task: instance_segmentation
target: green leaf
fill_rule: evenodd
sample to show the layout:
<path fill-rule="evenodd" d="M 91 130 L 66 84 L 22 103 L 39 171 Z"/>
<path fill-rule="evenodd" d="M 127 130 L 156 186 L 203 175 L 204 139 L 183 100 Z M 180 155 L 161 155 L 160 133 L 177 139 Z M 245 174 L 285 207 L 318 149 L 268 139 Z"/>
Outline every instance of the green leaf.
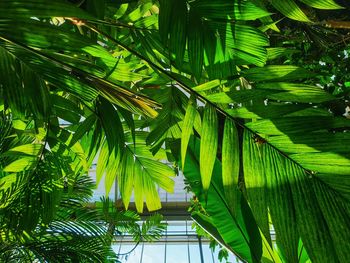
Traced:
<path fill-rule="evenodd" d="M 272 48 L 267 48 L 267 60 L 273 60 L 282 57 L 284 57 L 291 54 L 299 52 L 296 50 L 291 48 L 275 47 L 270 47 Z"/>
<path fill-rule="evenodd" d="M 254 122 L 247 123 L 247 127 L 252 129 L 257 132 L 262 134 L 275 135 L 282 135 L 287 134 L 291 136 L 291 134 L 299 134 L 299 136 L 304 135 L 309 132 L 314 132 L 322 130 L 327 129 L 343 128 L 350 127 L 350 121 L 346 119 L 341 117 L 319 116 L 315 117 L 313 116 L 309 116 L 293 117 L 295 116 L 287 118 L 278 118 L 271 120 L 267 119 L 261 120 Z"/>
<path fill-rule="evenodd" d="M 3 169 L 4 172 L 14 172 L 12 173 L 22 172 L 22 171 L 31 169 L 32 165 L 35 163 L 36 159 L 37 158 L 29 157 L 26 157 L 19 159 L 9 164 L 5 167 Z"/>
<path fill-rule="evenodd" d="M 101 162 L 101 165 L 103 165 L 105 161 L 105 166 L 100 168 L 102 169 L 101 170 L 105 167 L 105 192 L 107 197 L 117 176 L 118 172 L 121 166 L 123 161 L 125 162 L 125 161 L 121 155 L 121 151 L 117 148 L 112 149 L 114 150 L 109 151 L 110 154 L 106 156 L 106 154 L 104 151 L 101 161 L 100 159 L 97 161 Z M 101 174 L 103 175 L 102 171 Z M 107 160 L 105 159 L 108 158 Z"/>
<path fill-rule="evenodd" d="M 189 23 L 191 26 L 191 30 L 188 31 L 188 51 L 189 61 L 195 77 L 199 81 L 201 77 L 203 65 L 204 58 L 203 49 L 203 32 L 201 28 L 203 24 L 198 13 L 196 9 L 192 8 L 191 7 L 189 15 Z"/>
<path fill-rule="evenodd" d="M 292 194 L 288 179 L 288 175 L 284 166 L 285 159 L 275 151 L 265 145 L 262 145 L 264 158 L 257 161 L 264 163 L 266 177 L 267 195 L 269 210 L 272 221 L 276 234 L 276 240 L 278 247 L 285 259 L 292 261 L 298 261 L 298 247 L 299 235 L 296 220 L 295 210 L 294 210 Z M 245 175 L 249 177 L 249 174 Z"/>
<path fill-rule="evenodd" d="M 149 11 L 149 10 L 152 6 L 152 3 L 148 2 L 149 3 L 141 4 L 134 10 L 130 13 L 128 14 L 127 18 L 131 21 L 133 22 L 138 20 L 145 15 L 145 13 Z"/>
<path fill-rule="evenodd" d="M 0 46 L 0 55 L 1 59 L 0 62 L 0 82 L 1 90 L 3 93 L 4 98 L 8 105 L 7 105 L 11 110 L 15 116 L 21 117 L 25 116 L 26 102 L 24 94 L 24 90 L 21 86 L 21 81 L 20 77 L 16 73 L 16 67 L 19 71 L 19 65 L 15 61 L 15 57 Z"/>
<path fill-rule="evenodd" d="M 124 138 L 124 132 L 121 121 L 116 109 L 114 108 L 112 104 L 105 99 L 101 98 L 100 99 L 100 103 L 98 103 L 98 116 L 101 122 L 103 128 L 105 132 L 109 150 L 111 152 L 114 148 L 119 146 L 120 148 L 123 144 L 125 139 Z"/>
<path fill-rule="evenodd" d="M 260 118 L 269 119 L 276 118 L 288 115 L 289 117 L 292 114 L 298 114 L 302 115 L 303 110 L 308 110 L 305 114 L 309 116 L 312 114 L 316 116 L 320 116 L 324 115 L 325 116 L 330 115 L 329 112 L 321 110 L 319 111 L 315 110 L 308 105 L 304 105 L 300 104 L 296 105 L 290 104 L 287 105 L 278 103 L 274 104 L 269 104 L 265 105 L 264 103 L 255 103 L 255 104 L 244 107 L 237 108 L 231 109 L 226 110 L 231 116 L 240 118 L 255 119 L 262 119 Z"/>
<path fill-rule="evenodd" d="M 330 235 L 332 238 L 335 250 L 340 262 L 344 262 L 348 261 L 350 245 L 347 241 L 350 237 L 350 227 L 339 227 L 342 226 L 348 226 L 348 221 L 350 213 L 350 210 L 347 202 L 344 202 L 341 195 L 335 191 L 330 189 L 320 181 L 315 181 L 314 188 L 320 208 L 329 228 Z"/>
<path fill-rule="evenodd" d="M 231 209 L 228 204 L 223 191 L 222 178 L 222 174 L 220 162 L 216 159 L 214 169 L 213 176 L 208 190 L 203 189 L 201 181 L 201 175 L 199 167 L 199 155 L 200 149 L 199 141 L 192 139 L 189 144 L 188 153 L 186 156 L 186 166 L 183 170 L 184 174 L 190 185 L 192 190 L 207 213 L 210 217 L 214 226 L 221 237 L 234 253 L 241 259 L 248 262 L 260 262 L 262 251 L 262 246 L 260 234 L 255 221 L 245 200 L 239 190 L 234 188 L 231 190 L 237 192 L 237 197 L 235 207 L 235 214 L 233 214 Z"/>
<path fill-rule="evenodd" d="M 267 98 L 275 100 L 288 101 L 298 102 L 305 103 L 320 103 L 336 99 L 336 98 L 322 89 L 316 86 L 295 83 L 275 82 L 273 83 L 267 83 L 255 85 L 257 89 L 284 91 L 278 93 L 274 93 L 270 95 L 267 95 Z"/>
<path fill-rule="evenodd" d="M 212 80 L 204 83 L 192 88 L 194 91 L 201 92 L 210 90 L 219 86 L 225 83 L 225 81 L 223 81 L 216 79 L 217 80 Z"/>
<path fill-rule="evenodd" d="M 89 115 L 84 121 L 80 123 L 74 134 L 70 143 L 70 146 L 74 145 L 77 142 L 86 134 L 88 133 L 96 122 L 96 116 L 93 114 Z"/>
<path fill-rule="evenodd" d="M 20 154 L 22 155 L 37 156 L 41 153 L 43 146 L 42 144 L 32 143 L 33 144 L 28 144 L 17 146 L 7 151 L 10 153 Z"/>
<path fill-rule="evenodd" d="M 171 13 L 173 9 L 173 7 L 174 1 L 164 0 L 160 0 L 159 3 L 160 3 L 159 18 L 159 33 L 163 43 L 167 43 L 169 34 L 170 26 L 172 22 L 172 17 Z"/>
<path fill-rule="evenodd" d="M 338 260 L 335 252 L 333 243 L 328 227 L 316 198 L 314 188 L 314 183 L 302 169 L 289 161 L 287 161 L 285 165 L 285 170 L 288 175 L 288 179 L 290 184 L 293 201 L 295 208 L 298 230 L 301 236 L 304 245 L 310 257 L 311 261 L 322 262 L 334 262 Z M 305 221 L 310 222 L 305 225 Z"/>
<path fill-rule="evenodd" d="M 100 185 L 99 184 L 102 178 L 108 163 L 109 157 L 108 144 L 106 140 L 104 140 L 101 146 L 96 168 L 96 185 Z M 113 150 L 111 153 L 114 152 Z M 110 176 L 109 174 L 108 176 Z M 112 161 L 111 162 L 112 164 Z"/>
<path fill-rule="evenodd" d="M 185 162 L 184 164 L 188 143 L 193 130 L 193 126 L 194 124 L 197 111 L 196 108 L 196 102 L 195 98 L 189 100 L 188 105 L 186 111 L 185 117 L 183 122 L 181 140 L 181 151 L 182 167 L 185 167 Z"/>
<path fill-rule="evenodd" d="M 201 135 L 200 158 L 200 163 L 201 179 L 204 190 L 208 190 L 210 184 L 212 173 L 214 166 L 216 156 L 218 144 L 218 123 L 216 110 L 211 105 L 207 105 L 204 110 L 202 126 Z"/>
<path fill-rule="evenodd" d="M 342 9 L 343 7 L 339 5 L 335 2 L 332 0 L 299 0 L 302 2 L 312 7 L 320 9 L 328 9 L 326 10 L 335 9 Z"/>
<path fill-rule="evenodd" d="M 226 117 L 224 128 L 222 146 L 222 178 L 225 196 L 229 206 L 235 215 L 235 206 L 237 203 L 237 194 L 239 171 L 240 164 L 239 143 L 238 132 L 235 125 L 234 121 Z"/>
<path fill-rule="evenodd" d="M 37 74 L 24 64 L 22 62 L 21 67 L 23 78 L 24 92 L 26 97 L 30 101 L 29 106 L 32 110 L 35 115 L 40 119 L 47 119 L 52 107 L 51 100 L 48 88 L 46 83 Z"/>
<path fill-rule="evenodd" d="M 174 176 L 174 171 L 167 165 L 160 161 L 164 160 L 165 154 L 161 154 L 162 149 L 157 155 L 153 156 L 150 150 L 150 147 L 146 145 L 145 140 L 148 134 L 145 132 L 136 132 L 135 145 L 132 141 L 132 136 L 126 136 L 127 141 L 121 153 L 121 157 L 118 169 L 115 173 L 111 175 L 114 181 L 115 176 L 118 175 L 118 184 L 125 208 L 127 209 L 130 202 L 131 195 L 134 188 L 136 210 L 141 213 L 143 208 L 143 202 L 145 201 L 149 211 L 157 210 L 161 208 L 161 204 L 156 185 L 168 192 L 173 192 L 174 182 L 170 177 Z"/>
<path fill-rule="evenodd" d="M 187 1 L 183 0 L 177 0 L 175 5 L 173 5 L 173 11 L 172 9 L 173 14 L 172 19 L 170 26 L 170 49 L 175 55 L 175 61 L 178 66 L 182 66 L 186 46 L 187 32 L 187 14 L 188 16 L 187 9 Z M 172 0 L 167 0 L 170 1 Z"/>
<path fill-rule="evenodd" d="M 242 71 L 242 75 L 250 81 L 284 81 L 299 80 L 312 77 L 314 75 L 307 70 L 296 66 L 282 65 L 271 65 L 261 68 L 257 67 Z"/>
<path fill-rule="evenodd" d="M 318 153 L 301 153 L 291 154 L 291 158 L 302 165 L 304 167 L 312 171 L 324 173 L 333 173 L 336 171 L 337 174 L 348 175 L 350 172 L 350 157 L 347 153 L 344 157 L 343 155 L 330 152 L 322 152 Z"/>
<path fill-rule="evenodd" d="M 295 2 L 294 0 L 282 0 L 284 1 L 278 0 L 272 0 L 271 3 L 276 9 L 286 16 L 292 19 L 299 21 L 306 22 L 310 22 L 310 21 L 304 13 Z"/>
<path fill-rule="evenodd" d="M 261 162 L 265 157 L 263 152 L 264 144 L 260 143 L 259 141 L 255 142 L 254 137 L 249 131 L 245 131 L 243 137 L 243 163 L 244 179 L 246 187 L 247 196 L 254 216 L 262 232 L 269 243 L 272 244 L 270 234 L 267 206 L 268 202 L 267 194 L 266 189 L 266 177 L 263 163 Z"/>

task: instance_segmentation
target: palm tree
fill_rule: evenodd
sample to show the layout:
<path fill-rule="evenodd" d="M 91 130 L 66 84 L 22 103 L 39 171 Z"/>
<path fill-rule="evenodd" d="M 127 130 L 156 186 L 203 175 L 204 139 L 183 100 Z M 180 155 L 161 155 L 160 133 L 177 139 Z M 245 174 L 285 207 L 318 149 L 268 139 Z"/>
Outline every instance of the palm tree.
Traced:
<path fill-rule="evenodd" d="M 97 203 L 93 208 L 90 202 L 95 184 L 84 170 L 76 168 L 83 165 L 76 155 L 72 156 L 68 151 L 57 151 L 59 144 L 52 148 L 37 143 L 38 135 L 29 122 L 24 129 L 20 130 L 15 125 L 11 115 L 2 114 L 1 119 L 2 137 L 0 142 L 1 148 L 0 155 L 1 171 L 2 175 L 0 181 L 1 188 L 0 233 L 0 262 L 31 262 L 35 261 L 52 262 L 117 262 L 118 256 L 111 250 L 111 245 L 114 241 L 114 237 L 128 232 L 133 235 L 135 242 L 150 241 L 159 238 L 165 226 L 160 215 L 156 214 L 146 219 L 141 226 L 137 223 L 141 220 L 137 213 L 130 211 L 122 211 L 116 210 L 113 204 L 107 199 Z M 20 171 L 25 167 L 26 171 Z"/>
<path fill-rule="evenodd" d="M 350 165 L 347 146 L 349 121 L 334 112 L 333 105 L 343 105 L 347 98 L 346 93 L 338 95 L 316 85 L 320 75 L 289 63 L 297 46 L 291 49 L 280 35 L 278 16 L 299 27 L 322 28 L 329 24 L 317 20 L 317 11 L 312 8 L 334 9 L 342 8 L 331 0 L 314 1 L 274 0 L 267 4 L 262 1 L 209 1 L 205 0 L 189 1 L 127 1 L 120 5 L 108 1 L 97 4 L 87 1 L 77 4 L 56 1 L 48 5 L 44 0 L 29 1 L 1 1 L 0 10 L 6 10 L 0 22 L 1 81 L 0 86 L 2 111 L 13 120 L 13 134 L 26 136 L 28 128 L 32 134 L 32 141 L 21 143 L 25 149 L 10 147 L 6 151 L 21 153 L 17 159 L 3 161 L 1 179 L 12 187 L 10 179 L 24 170 L 30 173 L 49 151 L 71 159 L 70 171 L 87 171 L 98 152 L 97 173 L 98 181 L 104 174 L 107 193 L 117 176 L 124 204 L 127 209 L 133 189 L 138 211 L 142 211 L 144 199 L 149 210 L 159 209 L 160 202 L 155 189 L 157 184 L 171 193 L 173 170 L 160 161 L 168 158 L 177 163 L 184 173 L 202 208 L 193 214 L 194 219 L 226 247 L 246 262 L 273 261 L 297 262 L 309 257 L 314 262 L 345 262 L 349 257 L 350 228 L 347 224 L 350 215 L 348 178 Z M 276 233 L 277 250 L 272 243 L 270 232 L 271 225 Z M 67 123 L 66 127 L 59 126 L 62 119 Z"/>

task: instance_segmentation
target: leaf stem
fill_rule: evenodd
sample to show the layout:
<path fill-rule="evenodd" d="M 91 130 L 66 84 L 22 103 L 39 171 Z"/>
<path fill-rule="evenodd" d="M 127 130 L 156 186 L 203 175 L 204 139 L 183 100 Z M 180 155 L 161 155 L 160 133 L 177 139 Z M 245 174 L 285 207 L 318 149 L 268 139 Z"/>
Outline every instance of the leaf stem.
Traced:
<path fill-rule="evenodd" d="M 254 131 L 237 120 L 229 114 L 214 103 L 209 100 L 202 95 L 198 92 L 194 90 L 182 81 L 173 76 L 172 72 L 164 69 L 148 59 L 148 58 L 139 53 L 130 47 L 124 44 L 123 43 L 98 29 L 96 27 L 85 22 L 84 26 L 98 34 L 113 42 L 149 64 L 152 67 L 161 73 L 165 75 L 174 81 L 182 88 L 187 92 L 194 95 L 201 101 L 212 106 L 221 114 L 225 117 L 229 118 L 235 122 L 239 126 L 245 129 L 254 134 L 260 138 L 260 136 Z M 269 142 L 267 140 L 266 143 L 274 149 L 280 154 L 303 169 L 308 175 L 313 176 L 313 172 L 305 168 L 300 164 L 276 147 Z"/>

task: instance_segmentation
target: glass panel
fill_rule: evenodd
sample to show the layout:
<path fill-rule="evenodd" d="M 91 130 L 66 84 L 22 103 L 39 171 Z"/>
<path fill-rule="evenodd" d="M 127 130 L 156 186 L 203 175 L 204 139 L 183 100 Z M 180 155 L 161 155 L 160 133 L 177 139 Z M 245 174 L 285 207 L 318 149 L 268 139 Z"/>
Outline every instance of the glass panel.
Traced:
<path fill-rule="evenodd" d="M 189 243 L 190 262 L 193 263 L 195 263 L 200 262 L 200 258 L 199 243 Z"/>
<path fill-rule="evenodd" d="M 149 244 L 145 243 L 144 248 L 142 260 L 142 263 L 163 263 L 164 261 L 165 246 L 164 243 L 157 243 Z"/>
<path fill-rule="evenodd" d="M 139 244 L 132 252 L 126 255 L 121 255 L 119 259 L 122 263 L 140 263 L 141 256 L 142 252 L 142 244 Z M 123 244 L 119 245 L 121 244 L 112 245 L 112 249 L 118 254 L 120 253 L 121 254 L 127 253 L 132 250 L 135 246 L 135 244 L 127 244 L 123 243 Z"/>
<path fill-rule="evenodd" d="M 204 263 L 213 263 L 213 258 L 212 251 L 209 246 L 209 243 L 205 242 L 202 242 L 202 247 L 203 253 Z"/>
<path fill-rule="evenodd" d="M 168 221 L 167 231 L 167 235 L 186 235 L 186 226 L 185 221 Z"/>
<path fill-rule="evenodd" d="M 188 263 L 187 244 L 185 243 L 167 243 L 166 259 L 166 263 Z M 152 261 L 155 262 L 157 261 Z"/>

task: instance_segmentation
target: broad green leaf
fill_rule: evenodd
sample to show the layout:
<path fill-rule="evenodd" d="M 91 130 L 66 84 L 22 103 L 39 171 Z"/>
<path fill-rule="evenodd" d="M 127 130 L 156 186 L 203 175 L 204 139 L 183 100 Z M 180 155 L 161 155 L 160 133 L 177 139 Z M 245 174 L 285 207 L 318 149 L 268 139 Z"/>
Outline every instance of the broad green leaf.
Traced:
<path fill-rule="evenodd" d="M 158 192 L 154 183 L 152 179 L 146 175 L 145 176 L 145 171 L 142 171 L 142 173 L 137 175 L 142 177 L 144 190 L 145 194 L 146 204 L 149 211 L 153 211 L 158 210 L 161 208 L 160 196 L 159 198 Z M 137 211 L 141 211 L 139 207 Z"/>
<path fill-rule="evenodd" d="M 170 29 L 170 26 L 172 22 L 172 15 L 173 5 L 174 1 L 164 0 L 160 0 L 159 3 L 160 3 L 159 18 L 159 33 L 163 43 L 167 43 Z"/>
<path fill-rule="evenodd" d="M 216 156 L 218 144 L 218 123 L 216 110 L 211 105 L 207 105 L 204 110 L 202 126 L 201 135 L 200 158 L 200 165 L 201 179 L 204 190 L 208 190 L 210 184 L 212 173 L 214 166 Z"/>
<path fill-rule="evenodd" d="M 191 5 L 191 9 L 195 9 L 204 17 L 208 19 L 219 20 L 217 19 L 226 20 L 255 20 L 262 17 L 270 15 L 268 12 L 260 8 L 251 2 L 249 1 L 231 1 L 219 0 L 215 1 L 205 0 L 200 1 L 194 1 Z"/>
<path fill-rule="evenodd" d="M 18 154 L 22 155 L 37 156 L 41 153 L 43 146 L 42 144 L 32 143 L 33 144 L 28 144 L 17 146 L 7 151 L 10 153 Z"/>
<path fill-rule="evenodd" d="M 296 218 L 291 189 L 288 180 L 288 175 L 284 166 L 285 161 L 283 157 L 270 147 L 264 146 L 264 158 L 259 161 L 264 163 L 266 177 L 267 195 L 269 210 L 272 222 L 276 235 L 276 241 L 278 248 L 285 260 L 293 262 L 298 262 L 298 249 L 299 233 L 297 227 Z"/>
<path fill-rule="evenodd" d="M 342 9 L 343 7 L 337 4 L 335 1 L 331 0 L 298 0 L 312 7 L 322 9 L 328 9 L 326 10 L 335 9 Z"/>
<path fill-rule="evenodd" d="M 277 25 L 281 20 L 281 19 L 277 21 L 274 22 L 270 17 L 264 17 L 260 19 L 264 24 L 265 25 L 259 26 L 261 27 L 257 28 L 263 32 L 269 31 L 268 30 L 270 29 L 276 32 L 280 33 L 280 29 L 277 26 Z"/>
<path fill-rule="evenodd" d="M 184 0 L 177 0 L 175 5 L 173 5 L 173 9 L 172 11 L 174 15 L 172 17 L 172 21 L 170 25 L 170 49 L 175 55 L 175 60 L 177 65 L 181 66 L 182 64 L 186 46 L 187 26 L 187 19 L 188 14 L 187 7 L 187 2 Z"/>
<path fill-rule="evenodd" d="M 289 48 L 277 47 L 270 47 L 272 48 L 267 48 L 267 60 L 272 60 L 289 55 L 295 53 L 299 52 L 298 51 L 294 49 Z"/>
<path fill-rule="evenodd" d="M 24 91 L 26 97 L 30 101 L 29 106 L 32 110 L 36 117 L 40 119 L 47 119 L 50 112 L 52 108 L 50 95 L 49 90 L 46 83 L 37 74 L 24 64 L 22 62 L 21 66 L 21 70 L 23 75 L 23 79 Z"/>
<path fill-rule="evenodd" d="M 35 162 L 36 160 L 36 158 L 30 157 L 25 157 L 14 161 L 3 168 L 3 171 L 6 172 L 10 172 L 15 173 L 24 171 L 30 169 Z"/>
<path fill-rule="evenodd" d="M 326 185 L 335 190 L 346 199 L 350 201 L 350 175 L 340 175 L 333 173 L 329 174 L 317 173 L 315 176 L 319 179 Z"/>
<path fill-rule="evenodd" d="M 127 18 L 131 21 L 133 22 L 138 20 L 145 15 L 145 13 L 149 11 L 149 10 L 152 6 L 152 3 L 148 2 L 149 3 L 141 4 L 134 10 L 130 13 L 128 14 Z"/>
<path fill-rule="evenodd" d="M 100 148 L 96 169 L 96 185 L 100 185 L 99 184 L 102 178 L 108 163 L 109 156 L 110 156 L 108 148 L 108 144 L 106 140 L 104 140 Z M 110 153 L 114 152 L 114 150 Z"/>
<path fill-rule="evenodd" d="M 231 116 L 240 118 L 255 119 L 260 119 L 262 118 L 267 119 L 276 118 L 288 115 L 295 113 L 300 112 L 306 109 L 310 109 L 310 105 L 304 105 L 300 104 L 296 105 L 291 104 L 285 105 L 287 104 L 269 104 L 265 105 L 262 101 L 262 103 L 256 103 L 252 105 L 248 105 L 245 107 L 230 109 L 226 110 Z M 321 112 L 316 111 L 318 115 L 314 114 L 316 116 L 322 116 Z M 330 115 L 327 111 L 322 115 Z M 308 113 L 311 114 L 311 112 Z"/>
<path fill-rule="evenodd" d="M 271 0 L 271 4 L 279 11 L 286 16 L 292 19 L 299 21 L 306 22 L 310 22 L 310 20 L 308 18 L 300 8 L 295 2 L 294 0 L 282 0 L 284 1 L 278 0 Z"/>
<path fill-rule="evenodd" d="M 107 156 L 108 160 L 108 161 L 105 172 L 105 192 L 107 197 L 109 193 L 117 176 L 119 170 L 121 166 L 125 160 L 121 157 L 121 153 L 119 149 L 116 148 L 111 151 L 110 150 L 110 155 L 103 155 L 101 161 L 102 166 L 104 161 Z M 106 152 L 102 153 L 105 154 L 105 153 Z M 107 148 L 109 147 L 104 147 Z"/>
<path fill-rule="evenodd" d="M 264 16 L 266 17 L 262 17 L 259 19 L 263 24 L 264 25 L 258 28 L 263 32 L 268 31 L 266 30 L 270 29 L 276 32 L 280 33 L 280 31 L 278 27 L 275 25 L 281 20 L 277 21 L 275 21 L 270 17 L 272 16 Z M 252 0 L 249 2 L 251 2 L 261 9 L 267 12 L 267 9 L 265 5 L 265 2 L 263 2 L 259 0 Z"/>
<path fill-rule="evenodd" d="M 153 100 L 148 99 L 142 94 L 136 94 L 130 90 L 117 85 L 109 81 L 69 65 L 63 61 L 54 60 L 51 56 L 45 55 L 40 51 L 31 49 L 31 52 L 25 52 L 25 56 L 31 55 L 30 60 L 25 62 L 35 64 L 31 66 L 36 67 L 36 71 L 45 72 L 45 79 L 51 82 L 57 83 L 57 80 L 66 89 L 85 98 L 95 98 L 98 92 L 107 99 L 113 103 L 132 111 L 154 117 L 158 114 L 154 109 L 158 107 Z M 26 26 L 21 23 L 16 24 L 16 34 L 9 30 L 9 22 L 3 21 L 0 24 L 0 31 L 6 42 L 16 45 L 14 52 L 19 53 L 23 53 L 23 47 L 26 51 L 28 48 L 23 46 L 23 44 L 42 49 L 51 49 L 59 51 L 69 48 L 71 52 L 86 53 L 102 60 L 106 67 L 114 68 L 116 62 L 114 57 L 102 46 L 95 43 L 90 39 L 63 29 L 59 27 L 33 20 L 29 20 Z M 57 79 L 57 74 L 53 74 L 58 69 L 58 73 L 62 73 L 61 78 Z M 42 65 L 43 61 L 49 63 L 53 68 Z M 129 75 L 138 73 L 126 73 Z M 139 81 L 142 76 L 138 76 Z M 17 33 L 22 31 L 22 34 Z"/>
<path fill-rule="evenodd" d="M 190 185 L 192 190 L 207 213 L 210 217 L 214 226 L 221 237 L 234 253 L 241 259 L 248 262 L 260 262 L 262 251 L 262 246 L 260 234 L 249 207 L 238 189 L 233 188 L 232 191 L 237 191 L 236 213 L 233 214 L 228 204 L 223 191 L 221 166 L 220 162 L 216 159 L 214 168 L 213 177 L 208 190 L 204 190 L 202 186 L 199 164 L 199 155 L 200 149 L 199 141 L 192 139 L 189 144 L 188 153 L 186 156 L 186 166 L 183 172 Z"/>
<path fill-rule="evenodd" d="M 300 153 L 298 154 L 307 153 L 328 152 L 348 154 L 348 146 L 350 142 L 350 134 L 346 133 L 333 133 L 326 131 L 321 131 L 319 132 L 315 132 L 308 134 L 302 134 L 302 136 L 298 136 L 298 140 L 293 140 L 293 136 L 282 135 L 278 136 L 273 136 L 269 138 L 269 142 L 275 146 L 279 149 L 286 153 Z"/>
<path fill-rule="evenodd" d="M 256 100 L 263 100 L 267 98 L 267 96 L 272 95 L 276 93 L 280 93 L 281 91 L 272 90 L 272 91 L 268 90 L 248 89 L 245 89 L 237 91 L 235 90 L 228 92 L 223 92 L 213 93 L 206 96 L 211 102 L 219 103 L 244 102 L 250 102 Z"/>
<path fill-rule="evenodd" d="M 314 183 L 307 173 L 295 164 L 289 161 L 286 161 L 285 168 L 291 190 L 295 211 L 298 229 L 299 232 L 304 245 L 310 257 L 311 261 L 316 262 L 337 262 L 337 258 L 332 239 L 330 235 L 328 227 L 316 198 L 314 188 Z M 306 220 L 309 224 L 304 224 Z"/>
<path fill-rule="evenodd" d="M 347 153 L 344 157 L 343 155 L 330 152 L 322 152 L 318 153 L 301 153 L 291 154 L 291 158 L 302 165 L 304 167 L 312 171 L 324 173 L 332 173 L 336 172 L 337 174 L 348 175 L 350 172 L 350 159 Z"/>
<path fill-rule="evenodd" d="M 341 195 L 334 190 L 330 189 L 320 181 L 315 181 L 314 188 L 320 208 L 329 228 L 330 236 L 332 237 L 335 250 L 336 253 L 340 262 L 346 262 L 349 257 L 350 245 L 348 241 L 350 238 L 350 228 L 344 226 L 348 226 L 348 223 L 350 214 L 349 203 L 344 201 Z"/>
<path fill-rule="evenodd" d="M 266 158 L 264 154 L 264 147 L 266 147 L 263 142 L 259 141 L 260 139 L 256 137 L 249 132 L 245 130 L 243 137 L 243 164 L 244 178 L 248 200 L 252 210 L 254 216 L 262 232 L 269 243 L 272 244 L 270 234 L 268 214 L 267 206 L 268 202 L 266 187 L 267 176 L 265 173 L 264 164 L 261 162 Z"/>
<path fill-rule="evenodd" d="M 98 103 L 98 116 L 103 128 L 105 132 L 109 150 L 110 152 L 116 147 L 121 147 L 124 142 L 124 133 L 121 121 L 118 113 L 111 103 L 106 100 L 102 98 L 100 98 L 100 103 Z"/>
<path fill-rule="evenodd" d="M 134 179 L 134 194 L 135 204 L 137 208 L 138 211 L 143 211 L 144 205 L 144 189 L 143 176 L 135 176 Z M 140 166 L 135 166 L 135 169 L 137 169 L 136 173 L 142 175 L 142 169 Z M 139 170 L 140 168 L 141 170 Z"/>
<path fill-rule="evenodd" d="M 116 19 L 118 19 L 122 17 L 126 12 L 128 8 L 129 4 L 127 3 L 123 4 L 121 4 L 114 14 L 113 17 Z"/>
<path fill-rule="evenodd" d="M 222 31 L 227 33 L 223 36 L 225 41 L 224 44 L 225 49 L 233 48 L 233 52 L 227 51 L 232 54 L 235 59 L 238 58 L 246 62 L 240 64 L 254 64 L 258 66 L 264 66 L 266 62 L 267 56 L 266 46 L 270 45 L 268 39 L 262 32 L 255 28 L 247 25 L 233 24 L 235 25 L 227 24 L 226 26 L 219 23 L 215 26 L 217 26 L 219 32 Z"/>
<path fill-rule="evenodd" d="M 167 165 L 163 163 L 162 163 L 158 160 L 151 159 L 149 158 L 139 157 L 138 159 L 139 163 L 143 168 L 144 166 L 144 171 L 149 178 L 153 180 L 152 181 L 156 183 L 162 188 L 168 192 L 171 193 L 173 192 L 174 182 L 170 177 L 172 177 L 175 175 L 173 169 Z"/>
<path fill-rule="evenodd" d="M 247 127 L 257 132 L 262 134 L 275 135 L 282 135 L 287 134 L 290 136 L 293 134 L 299 134 L 299 136 L 303 135 L 309 132 L 314 132 L 326 129 L 346 128 L 350 126 L 350 121 L 345 118 L 340 117 L 320 116 L 316 117 L 312 116 L 307 116 L 297 117 L 293 117 L 295 116 L 287 118 L 278 118 L 271 120 L 267 119 L 261 120 L 254 122 L 247 123 Z"/>
<path fill-rule="evenodd" d="M 255 85 L 257 89 L 260 89 L 282 91 L 284 92 L 275 93 L 268 95 L 267 94 L 267 98 L 274 100 L 281 101 L 288 101 L 304 103 L 320 103 L 336 99 L 336 98 L 322 89 L 316 86 L 294 83 L 278 82 L 276 83 L 267 83 Z"/>
<path fill-rule="evenodd" d="M 221 81 L 217 79 L 215 80 L 214 80 L 204 83 L 192 88 L 194 91 L 201 92 L 210 90 L 219 86 L 222 84 L 223 84 L 227 81 Z"/>
<path fill-rule="evenodd" d="M 193 126 L 194 124 L 197 111 L 196 108 L 196 99 L 194 98 L 189 100 L 188 105 L 186 111 L 185 117 L 183 122 L 181 140 L 181 151 L 182 167 L 185 167 L 185 162 L 184 164 L 188 143 L 193 130 Z"/>
<path fill-rule="evenodd" d="M 312 77 L 314 74 L 305 69 L 296 66 L 282 65 L 271 65 L 261 68 L 257 67 L 242 71 L 242 75 L 250 81 L 284 81 L 299 80 Z"/>
<path fill-rule="evenodd" d="M 20 77 L 16 73 L 16 67 L 18 71 L 19 69 L 18 65 L 15 61 L 15 57 L 0 46 L 0 54 L 1 58 L 0 63 L 0 83 L 2 95 L 7 103 L 7 107 L 9 107 L 14 115 L 21 118 L 25 116 L 26 102 L 25 97 L 24 90 L 21 85 L 21 81 Z"/>
<path fill-rule="evenodd" d="M 142 18 L 135 22 L 135 27 L 144 28 L 152 29 L 153 28 L 157 28 L 158 24 L 158 16 L 156 15 L 151 15 Z"/>
<path fill-rule="evenodd" d="M 225 196 L 228 203 L 234 214 L 236 209 L 235 205 L 237 204 L 237 194 L 239 171 L 240 164 L 239 143 L 238 132 L 235 125 L 234 121 L 226 117 L 224 128 L 222 146 L 222 178 Z"/>
<path fill-rule="evenodd" d="M 188 51 L 189 61 L 191 66 L 193 70 L 194 75 L 199 82 L 202 72 L 204 58 L 203 49 L 203 32 L 201 29 L 203 25 L 201 18 L 198 12 L 195 8 L 191 8 L 189 14 L 189 23 L 191 26 L 191 30 L 188 30 Z"/>
<path fill-rule="evenodd" d="M 135 162 L 133 157 L 131 153 L 127 151 L 122 154 L 120 162 L 118 169 L 117 174 L 118 185 L 123 202 L 124 205 L 127 210 L 131 197 L 134 178 Z"/>

